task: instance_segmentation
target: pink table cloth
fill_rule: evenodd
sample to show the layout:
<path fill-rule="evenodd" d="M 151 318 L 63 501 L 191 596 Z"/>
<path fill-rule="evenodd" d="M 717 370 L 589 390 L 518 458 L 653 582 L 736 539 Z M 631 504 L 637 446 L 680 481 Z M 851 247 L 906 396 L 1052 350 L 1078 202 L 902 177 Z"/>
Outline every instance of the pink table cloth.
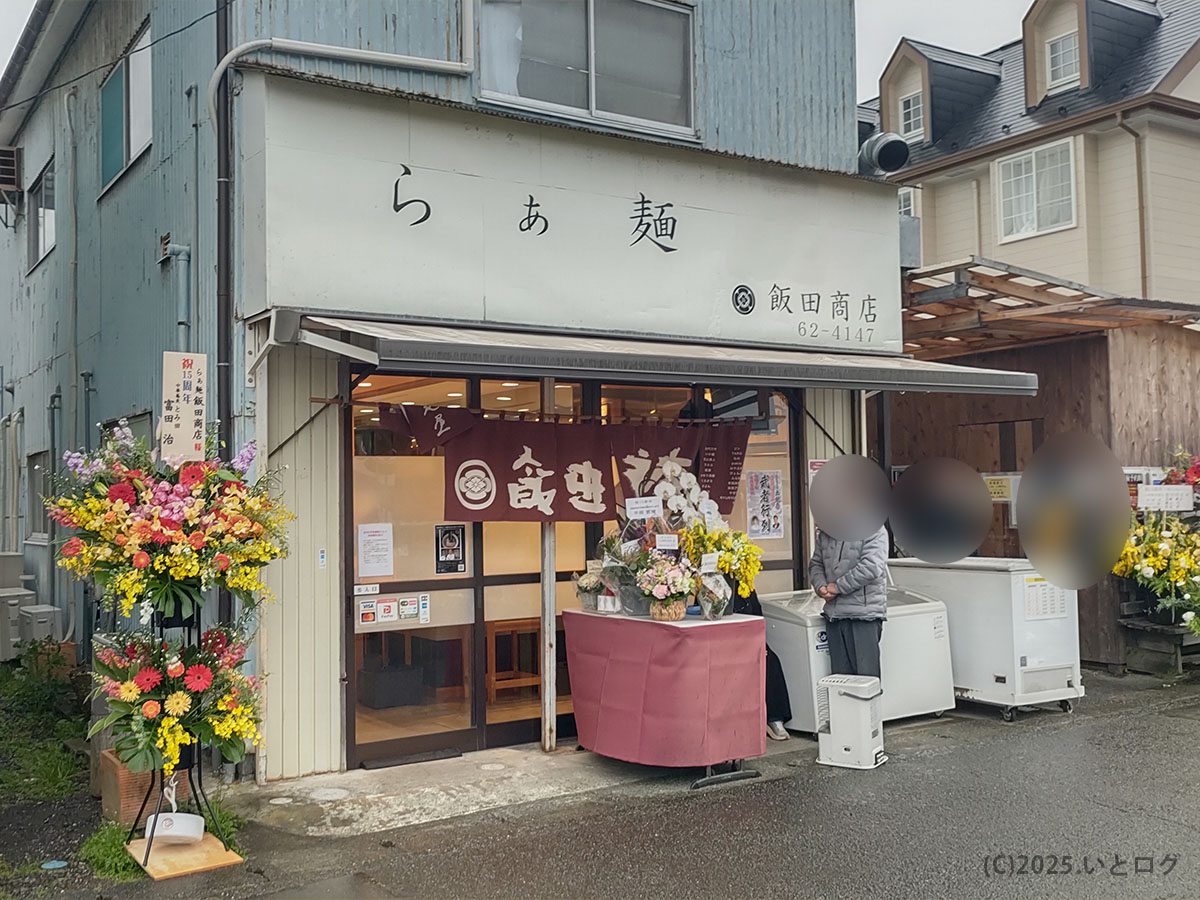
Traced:
<path fill-rule="evenodd" d="M 765 681 L 766 652 L 764 619 L 739 614 L 711 622 L 689 617 L 679 624 L 569 610 L 562 614 L 575 719 L 581 746 L 602 755 L 639 764 L 673 767 L 697 767 L 764 755 L 766 738 Z"/>

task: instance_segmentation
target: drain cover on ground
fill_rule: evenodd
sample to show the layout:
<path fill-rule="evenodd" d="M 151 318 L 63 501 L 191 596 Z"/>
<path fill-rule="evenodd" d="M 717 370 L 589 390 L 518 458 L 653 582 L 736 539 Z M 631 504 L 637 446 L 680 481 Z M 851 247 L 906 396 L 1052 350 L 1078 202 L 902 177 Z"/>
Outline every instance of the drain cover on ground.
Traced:
<path fill-rule="evenodd" d="M 276 797 L 269 800 L 269 804 L 274 805 L 287 805 L 293 803 L 293 798 L 289 797 Z"/>
<path fill-rule="evenodd" d="M 487 771 L 498 771 L 506 768 L 505 764 L 497 763 L 485 763 L 480 765 L 480 769 Z"/>
<path fill-rule="evenodd" d="M 342 800 L 350 797 L 350 791 L 339 788 L 322 788 L 311 792 L 310 797 L 313 801 L 320 802 L 329 802 Z"/>

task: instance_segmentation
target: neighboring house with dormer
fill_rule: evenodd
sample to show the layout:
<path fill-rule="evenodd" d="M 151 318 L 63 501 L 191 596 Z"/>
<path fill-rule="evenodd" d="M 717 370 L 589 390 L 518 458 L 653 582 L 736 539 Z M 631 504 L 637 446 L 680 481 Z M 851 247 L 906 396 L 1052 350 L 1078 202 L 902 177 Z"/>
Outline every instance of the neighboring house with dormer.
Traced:
<path fill-rule="evenodd" d="M 920 232 L 905 250 L 905 348 L 915 356 L 1038 373 L 1041 387 L 1038 397 L 972 401 L 944 396 L 916 404 L 903 395 L 890 403 L 891 443 L 879 452 L 897 466 L 933 455 L 956 455 L 984 471 L 1020 471 L 1043 435 L 1069 430 L 1086 430 L 1107 443 L 1125 466 L 1158 465 L 1177 444 L 1200 447 L 1200 253 L 1200 3 L 1187 0 L 1035 0 L 1022 20 L 1022 38 L 979 56 L 904 38 L 881 75 L 878 98 L 859 107 L 860 138 L 880 129 L 901 134 L 910 142 L 910 163 L 895 175 L 902 221 Z M 1126 654 L 1115 591 L 1106 585 L 1080 594 L 1081 648 L 1084 658 L 1121 666 Z M 983 553 L 1019 553 L 1015 530 L 1000 527 L 995 528 Z"/>

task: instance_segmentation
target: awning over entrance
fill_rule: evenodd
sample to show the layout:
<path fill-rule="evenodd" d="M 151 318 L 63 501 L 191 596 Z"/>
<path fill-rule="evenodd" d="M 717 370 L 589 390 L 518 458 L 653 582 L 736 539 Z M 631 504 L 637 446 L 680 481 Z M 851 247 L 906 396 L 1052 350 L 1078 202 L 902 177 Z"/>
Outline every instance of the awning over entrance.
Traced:
<path fill-rule="evenodd" d="M 744 348 L 647 340 L 492 330 L 469 327 L 382 322 L 276 311 L 275 341 L 314 344 L 358 358 L 377 357 L 377 364 L 449 373 L 475 372 L 534 377 L 544 376 L 622 379 L 652 379 L 660 382 L 729 384 L 754 386 L 1030 395 L 1037 393 L 1037 377 L 1033 374 L 944 364 L 901 357 L 833 354 L 780 349 Z"/>

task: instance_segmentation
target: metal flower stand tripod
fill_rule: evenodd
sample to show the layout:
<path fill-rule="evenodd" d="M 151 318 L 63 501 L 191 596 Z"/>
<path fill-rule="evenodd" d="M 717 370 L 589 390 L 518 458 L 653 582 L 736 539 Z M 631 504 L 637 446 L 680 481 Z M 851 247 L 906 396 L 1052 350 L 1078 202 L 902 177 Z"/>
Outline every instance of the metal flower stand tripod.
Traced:
<path fill-rule="evenodd" d="M 203 787 L 202 766 L 193 746 L 185 746 L 181 751 L 179 764 L 168 782 L 160 768 L 151 773 L 150 784 L 125 842 L 127 846 L 132 842 L 155 785 L 156 775 L 159 783 L 159 794 L 152 825 L 146 832 L 146 851 L 142 866 L 147 867 L 164 800 L 168 801 L 174 810 L 176 783 L 178 769 L 186 769 L 189 789 L 199 815 L 204 816 L 205 810 L 225 850 L 229 850 L 229 844 L 223 833 L 219 820 Z"/>

